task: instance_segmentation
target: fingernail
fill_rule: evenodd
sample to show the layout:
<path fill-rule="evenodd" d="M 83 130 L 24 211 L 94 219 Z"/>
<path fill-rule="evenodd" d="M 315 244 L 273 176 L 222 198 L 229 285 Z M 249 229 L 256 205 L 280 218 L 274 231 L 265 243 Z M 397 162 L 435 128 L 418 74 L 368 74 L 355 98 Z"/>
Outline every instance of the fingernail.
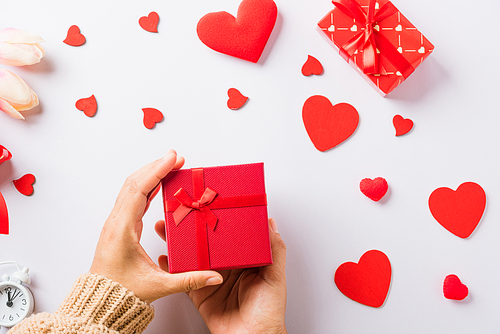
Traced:
<path fill-rule="evenodd" d="M 222 283 L 222 279 L 219 277 L 213 277 L 209 278 L 206 282 L 206 284 L 207 286 L 218 285 Z"/>
<path fill-rule="evenodd" d="M 166 160 L 173 156 L 175 154 L 171 152 L 167 153 L 162 159 L 162 160 Z"/>
<path fill-rule="evenodd" d="M 272 232 L 279 233 L 278 230 L 276 222 L 272 217 L 271 220 L 271 229 L 274 231 Z"/>

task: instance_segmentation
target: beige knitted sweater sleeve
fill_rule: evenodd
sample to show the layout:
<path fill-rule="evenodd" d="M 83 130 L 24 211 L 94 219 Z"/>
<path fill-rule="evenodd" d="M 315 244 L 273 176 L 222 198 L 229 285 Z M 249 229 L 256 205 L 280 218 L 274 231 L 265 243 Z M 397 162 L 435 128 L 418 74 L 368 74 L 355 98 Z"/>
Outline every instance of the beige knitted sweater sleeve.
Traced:
<path fill-rule="evenodd" d="M 71 291 L 55 314 L 41 313 L 33 315 L 11 329 L 7 334 L 71 334 L 75 333 L 82 334 L 129 334 L 142 333 L 152 320 L 154 316 L 154 310 L 150 305 L 140 300 L 130 291 L 119 284 L 101 276 L 90 274 L 86 274 L 79 277 L 74 284 Z"/>

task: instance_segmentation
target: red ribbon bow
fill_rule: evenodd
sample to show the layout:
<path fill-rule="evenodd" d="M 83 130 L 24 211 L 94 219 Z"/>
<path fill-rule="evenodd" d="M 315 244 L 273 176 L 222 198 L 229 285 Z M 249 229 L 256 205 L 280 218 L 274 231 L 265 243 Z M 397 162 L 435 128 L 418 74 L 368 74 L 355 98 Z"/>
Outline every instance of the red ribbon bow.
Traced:
<path fill-rule="evenodd" d="M 359 22 L 365 26 L 361 31 L 346 42 L 340 49 L 341 56 L 347 61 L 359 50 L 362 55 L 362 63 L 360 66 L 364 74 L 380 74 L 379 63 L 379 57 L 377 50 L 387 58 L 390 63 L 394 65 L 404 78 L 407 78 L 414 70 L 413 66 L 403 57 L 390 41 L 374 28 L 380 22 L 398 12 L 397 8 L 389 1 L 384 5 L 375 13 L 375 0 L 370 0 L 369 4 L 368 13 L 365 13 L 360 4 L 354 0 L 332 0 L 333 4 L 343 13 Z"/>
<path fill-rule="evenodd" d="M 173 213 L 174 222 L 177 226 L 192 210 L 198 210 L 204 221 L 213 229 L 214 231 L 217 223 L 217 217 L 213 213 L 208 206 L 215 198 L 217 196 L 217 192 L 207 187 L 201 197 L 199 201 L 193 201 L 187 192 L 181 187 L 174 195 L 177 201 L 179 201 L 180 205 Z"/>

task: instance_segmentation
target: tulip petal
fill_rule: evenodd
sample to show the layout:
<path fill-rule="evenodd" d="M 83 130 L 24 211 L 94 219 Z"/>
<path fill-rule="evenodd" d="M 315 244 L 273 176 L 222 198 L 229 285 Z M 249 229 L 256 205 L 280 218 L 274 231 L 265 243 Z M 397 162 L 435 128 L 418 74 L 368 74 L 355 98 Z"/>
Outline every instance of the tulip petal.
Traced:
<path fill-rule="evenodd" d="M 0 63 L 7 65 L 14 66 L 18 66 L 31 65 L 40 62 L 40 57 L 35 56 L 35 52 L 40 55 L 40 50 L 36 46 L 27 44 L 20 44 L 0 43 Z"/>
<path fill-rule="evenodd" d="M 18 76 L 4 69 L 0 69 L 0 98 L 5 100 L 11 104 L 22 105 L 26 105 L 32 103 L 32 95 L 31 90 L 27 84 Z"/>
<path fill-rule="evenodd" d="M 31 44 L 35 44 L 40 43 L 44 41 L 39 35 L 18 29 L 14 28 L 6 28 L 1 30 L 0 31 L 0 42 L 20 43 Z"/>
<path fill-rule="evenodd" d="M 18 105 L 12 104 L 12 105 L 16 110 L 21 111 L 28 110 L 38 106 L 39 102 L 38 97 L 35 92 L 28 87 L 29 90 L 31 94 L 31 101 L 29 104 L 23 105 Z"/>
<path fill-rule="evenodd" d="M 25 119 L 23 115 L 21 114 L 13 107 L 6 101 L 2 99 L 0 99 L 0 110 L 4 111 L 5 112 L 9 115 L 17 119 Z"/>

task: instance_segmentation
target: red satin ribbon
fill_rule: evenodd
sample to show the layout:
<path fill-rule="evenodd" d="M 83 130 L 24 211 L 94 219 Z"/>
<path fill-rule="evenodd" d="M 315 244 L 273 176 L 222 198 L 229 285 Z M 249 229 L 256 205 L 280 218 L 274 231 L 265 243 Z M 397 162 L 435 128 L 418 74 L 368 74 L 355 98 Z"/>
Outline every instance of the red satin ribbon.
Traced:
<path fill-rule="evenodd" d="M 392 44 L 389 40 L 376 30 L 374 28 L 378 23 L 398 12 L 397 8 L 389 1 L 384 5 L 375 13 L 375 0 L 370 0 L 369 5 L 368 13 L 365 13 L 360 4 L 354 0 L 332 0 L 333 4 L 343 13 L 364 25 L 365 29 L 360 32 L 344 43 L 340 50 L 341 55 L 347 62 L 358 50 L 362 55 L 362 61 L 361 68 L 365 74 L 380 74 L 378 54 L 377 49 L 392 63 L 405 79 L 414 71 L 413 67 Z"/>
<path fill-rule="evenodd" d="M 181 188 L 174 194 L 175 200 L 168 200 L 166 203 L 167 212 L 173 212 L 174 222 L 178 225 L 191 211 L 195 211 L 195 226 L 198 266 L 198 270 L 206 270 L 210 269 L 210 265 L 208 241 L 207 225 L 215 231 L 218 220 L 212 210 L 219 209 L 245 207 L 267 205 L 266 194 L 228 197 L 217 197 L 217 193 L 213 190 L 204 186 L 204 173 L 202 168 L 192 169 L 193 193 L 194 201 L 185 190 Z"/>

